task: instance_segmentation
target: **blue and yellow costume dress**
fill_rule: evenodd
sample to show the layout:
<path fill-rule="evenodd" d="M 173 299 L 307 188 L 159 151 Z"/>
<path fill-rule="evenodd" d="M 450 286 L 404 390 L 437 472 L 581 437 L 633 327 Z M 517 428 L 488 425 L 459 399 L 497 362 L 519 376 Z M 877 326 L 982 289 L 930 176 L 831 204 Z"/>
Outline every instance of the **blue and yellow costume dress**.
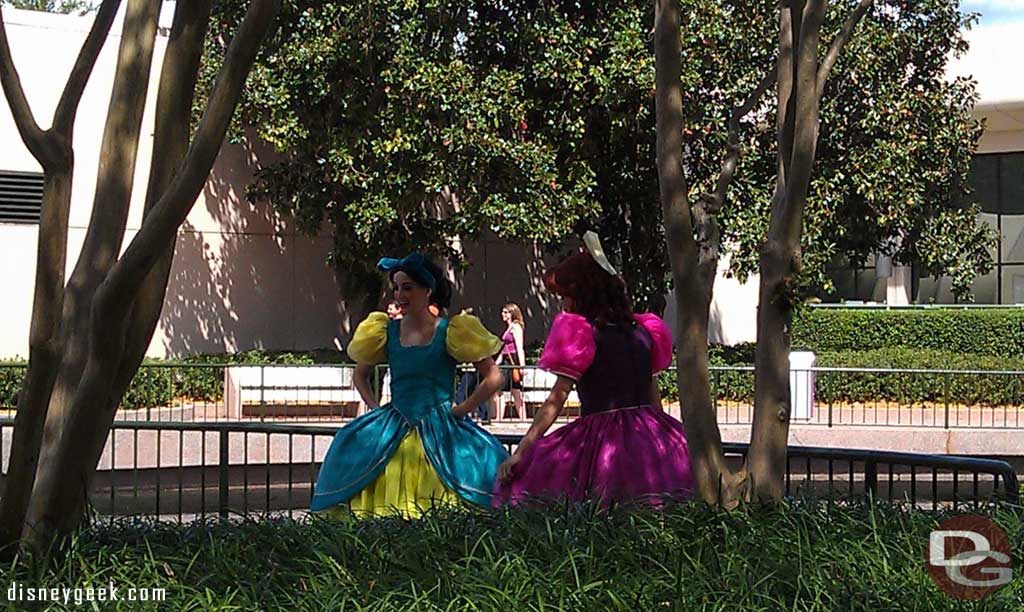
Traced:
<path fill-rule="evenodd" d="M 503 343 L 487 331 L 474 316 L 462 314 L 439 321 L 431 343 L 417 346 L 401 346 L 399 320 L 389 320 L 385 313 L 375 312 L 360 324 L 347 351 L 358 364 L 390 363 L 392 401 L 353 420 L 336 433 L 319 472 L 311 505 L 313 512 L 348 506 L 357 517 L 397 513 L 413 518 L 432 505 L 456 505 L 460 499 L 480 507 L 489 507 L 497 468 L 509 455 L 498 440 L 470 420 L 451 415 L 456 366 L 460 362 L 475 362 L 497 353 Z"/>

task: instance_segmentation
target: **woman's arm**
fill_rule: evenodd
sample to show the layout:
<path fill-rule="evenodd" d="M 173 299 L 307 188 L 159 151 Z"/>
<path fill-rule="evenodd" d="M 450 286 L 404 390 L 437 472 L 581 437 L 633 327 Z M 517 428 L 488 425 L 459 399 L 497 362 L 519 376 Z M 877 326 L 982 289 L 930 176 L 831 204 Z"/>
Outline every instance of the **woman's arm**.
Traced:
<path fill-rule="evenodd" d="M 565 402 L 575 383 L 573 379 L 560 375 L 544 403 L 538 410 L 528 432 L 520 441 L 511 458 L 499 466 L 498 479 L 507 480 L 512 476 L 512 469 L 519 460 L 524 452 L 538 439 L 546 433 L 552 424 L 562 412 Z"/>
<path fill-rule="evenodd" d="M 513 326 L 512 330 L 518 358 L 518 365 L 525 366 L 524 335 L 523 327 L 518 323 Z"/>
<path fill-rule="evenodd" d="M 657 378 L 657 373 L 652 377 L 651 400 L 651 406 L 657 409 L 664 410 Z"/>
<path fill-rule="evenodd" d="M 503 383 L 502 375 L 492 359 L 489 357 L 474 363 L 481 381 L 473 392 L 463 402 L 452 408 L 452 415 L 458 417 L 463 417 L 471 413 L 474 409 L 492 396 Z"/>
<path fill-rule="evenodd" d="M 370 381 L 370 377 L 374 370 L 375 365 L 371 364 L 357 364 L 354 374 L 354 385 L 367 408 L 373 408 L 379 406 L 379 398 L 375 396 Z"/>

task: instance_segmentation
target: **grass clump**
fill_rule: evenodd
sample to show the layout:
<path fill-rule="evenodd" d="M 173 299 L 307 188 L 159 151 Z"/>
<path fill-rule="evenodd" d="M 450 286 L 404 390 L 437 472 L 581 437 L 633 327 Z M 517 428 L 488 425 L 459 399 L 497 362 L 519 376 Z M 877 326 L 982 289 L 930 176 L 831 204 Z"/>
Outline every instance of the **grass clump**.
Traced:
<path fill-rule="evenodd" d="M 938 591 L 927 574 L 923 558 L 928 534 L 945 515 L 928 513 L 888 504 L 793 502 L 775 507 L 750 508 L 728 513 L 699 504 L 675 504 L 661 511 L 619 507 L 603 513 L 591 506 L 563 506 L 547 511 L 521 509 L 495 512 L 437 511 L 417 521 L 389 518 L 343 522 L 314 518 L 241 520 L 180 525 L 125 521 L 99 526 L 76 537 L 68 555 L 48 563 L 24 557 L 7 569 L 4 588 L 14 580 L 39 586 L 69 586 L 105 583 L 166 588 L 167 600 L 149 609 L 342 610 L 864 610 L 1021 609 L 1022 577 L 978 605 L 957 602 Z M 1022 512 L 1006 506 L 983 511 L 1006 530 L 1012 543 L 1015 567 L 1019 567 L 1024 547 Z M 146 605 L 122 605 L 124 609 L 146 609 Z"/>

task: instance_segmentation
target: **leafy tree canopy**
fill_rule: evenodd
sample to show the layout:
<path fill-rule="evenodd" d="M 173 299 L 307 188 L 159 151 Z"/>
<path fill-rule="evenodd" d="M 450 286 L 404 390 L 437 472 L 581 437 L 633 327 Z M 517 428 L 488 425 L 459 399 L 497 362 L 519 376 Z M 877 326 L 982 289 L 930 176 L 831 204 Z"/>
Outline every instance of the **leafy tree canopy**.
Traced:
<path fill-rule="evenodd" d="M 246 125 L 281 154 L 263 165 L 249 193 L 295 215 L 304 231 L 315 232 L 329 221 L 337 237 L 333 261 L 352 290 L 364 292 L 380 281 L 369 267 L 378 256 L 420 247 L 459 259 L 455 240 L 490 231 L 510 241 L 536 241 L 553 248 L 588 227 L 598 230 L 620 261 L 640 307 L 666 291 L 668 274 L 655 167 L 654 76 L 649 2 L 605 0 L 584 3 L 468 0 L 286 0 L 279 31 L 260 56 L 239 111 L 235 138 Z M 950 275 L 957 293 L 964 296 L 975 275 L 990 270 L 992 235 L 979 223 L 966 184 L 970 158 L 982 128 L 968 114 L 976 97 L 972 82 L 944 80 L 947 57 L 967 48 L 959 31 L 970 23 L 953 0 L 878 0 L 838 62 L 822 102 L 822 125 L 811 197 L 804 219 L 802 293 L 823 294 L 833 289 L 828 265 L 841 261 L 857 264 L 876 251 L 891 254 L 899 262 L 918 262 L 927 273 Z M 693 197 L 712 189 L 725 151 L 726 121 L 771 67 L 777 45 L 777 1 L 682 0 L 683 79 L 687 170 Z M 743 154 L 728 202 L 718 217 L 735 272 L 742 276 L 756 271 L 758 250 L 764 239 L 776 165 L 773 91 L 743 121 Z M 208 40 L 206 71 L 211 74 L 242 11 L 239 0 L 222 0 Z M 828 45 L 855 0 L 832 1 L 822 45 Z"/>

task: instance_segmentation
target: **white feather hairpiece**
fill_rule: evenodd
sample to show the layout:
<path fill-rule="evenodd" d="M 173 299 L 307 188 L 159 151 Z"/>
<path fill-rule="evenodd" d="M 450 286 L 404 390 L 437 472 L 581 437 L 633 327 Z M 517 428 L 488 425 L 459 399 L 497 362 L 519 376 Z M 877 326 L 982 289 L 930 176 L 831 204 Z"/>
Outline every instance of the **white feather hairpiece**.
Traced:
<path fill-rule="evenodd" d="M 592 231 L 587 231 L 583 237 L 583 241 L 586 248 L 589 253 L 599 266 L 611 275 L 618 276 L 617 272 L 608 259 L 602 246 L 598 235 Z"/>

